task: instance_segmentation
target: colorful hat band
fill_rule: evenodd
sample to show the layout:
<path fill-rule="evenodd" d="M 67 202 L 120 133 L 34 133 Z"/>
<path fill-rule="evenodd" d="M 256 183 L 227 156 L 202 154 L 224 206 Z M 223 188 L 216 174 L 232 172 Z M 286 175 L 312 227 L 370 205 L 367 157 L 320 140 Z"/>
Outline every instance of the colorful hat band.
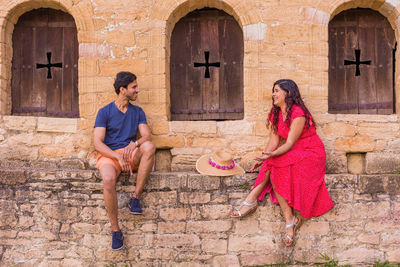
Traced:
<path fill-rule="evenodd" d="M 232 162 L 232 164 L 226 166 L 224 165 L 219 165 L 214 162 L 212 158 L 211 156 L 208 161 L 210 165 L 218 169 L 224 170 L 228 170 L 231 169 L 235 167 L 235 163 L 233 159 Z"/>

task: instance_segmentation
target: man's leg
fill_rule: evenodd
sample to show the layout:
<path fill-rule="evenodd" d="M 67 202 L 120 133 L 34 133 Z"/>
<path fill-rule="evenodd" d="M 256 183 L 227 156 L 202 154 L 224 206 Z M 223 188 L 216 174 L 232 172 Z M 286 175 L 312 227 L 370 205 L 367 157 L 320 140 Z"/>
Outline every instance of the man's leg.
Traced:
<path fill-rule="evenodd" d="M 104 189 L 103 194 L 106 207 L 109 218 L 111 225 L 111 231 L 119 231 L 120 229 L 118 222 L 118 206 L 116 189 L 117 171 L 113 165 L 109 164 L 104 164 L 100 169 L 100 174 L 103 181 L 103 185 Z"/>
<path fill-rule="evenodd" d="M 139 150 L 135 155 L 133 162 L 135 166 L 138 166 L 138 171 L 135 192 L 132 197 L 140 199 L 143 189 L 154 163 L 155 153 L 156 147 L 151 141 L 147 141 L 140 145 Z"/>

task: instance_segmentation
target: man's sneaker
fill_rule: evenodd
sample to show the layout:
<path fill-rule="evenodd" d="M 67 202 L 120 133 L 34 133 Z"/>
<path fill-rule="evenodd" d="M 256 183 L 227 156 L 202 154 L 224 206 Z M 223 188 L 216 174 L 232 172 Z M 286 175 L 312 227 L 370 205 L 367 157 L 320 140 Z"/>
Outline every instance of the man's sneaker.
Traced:
<path fill-rule="evenodd" d="M 115 250 L 119 250 L 124 248 L 123 241 L 124 238 L 122 233 L 121 230 L 119 231 L 113 231 L 112 234 L 112 249 Z"/>
<path fill-rule="evenodd" d="M 142 215 L 143 212 L 140 204 L 140 200 L 136 198 L 132 197 L 129 203 L 130 213 L 133 214 L 138 215 Z"/>

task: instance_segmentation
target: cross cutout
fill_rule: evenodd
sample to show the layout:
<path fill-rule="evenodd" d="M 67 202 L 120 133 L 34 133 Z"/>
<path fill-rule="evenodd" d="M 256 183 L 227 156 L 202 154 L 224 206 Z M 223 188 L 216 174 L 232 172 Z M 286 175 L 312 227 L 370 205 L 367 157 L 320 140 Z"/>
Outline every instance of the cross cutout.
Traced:
<path fill-rule="evenodd" d="M 51 67 L 63 68 L 62 67 L 62 63 L 51 63 L 51 52 L 47 52 L 47 56 L 48 64 L 41 64 L 37 63 L 36 68 L 38 69 L 43 68 L 48 68 L 47 79 L 51 79 L 52 78 L 51 71 Z"/>
<path fill-rule="evenodd" d="M 220 62 L 209 63 L 209 51 L 205 51 L 204 53 L 205 57 L 205 63 L 200 63 L 194 62 L 194 67 L 206 67 L 205 74 L 204 78 L 210 78 L 209 66 L 210 67 L 220 67 Z"/>
<path fill-rule="evenodd" d="M 355 53 L 356 59 L 355 61 L 345 60 L 344 61 L 344 65 L 356 65 L 356 69 L 355 76 L 360 76 L 360 69 L 359 67 L 361 64 L 370 65 L 371 61 L 372 60 L 364 61 L 360 61 L 360 49 L 355 49 Z"/>

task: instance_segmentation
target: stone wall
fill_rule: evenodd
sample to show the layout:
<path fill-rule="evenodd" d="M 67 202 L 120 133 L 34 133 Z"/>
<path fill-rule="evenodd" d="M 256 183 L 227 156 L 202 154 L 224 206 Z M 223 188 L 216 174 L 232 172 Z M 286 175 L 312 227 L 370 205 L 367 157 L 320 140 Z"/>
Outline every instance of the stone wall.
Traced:
<path fill-rule="evenodd" d="M 0 139 L 1 159 L 6 160 L 22 158 L 42 161 L 66 158 L 80 159 L 92 166 L 96 155 L 93 151 L 92 138 L 93 125 L 97 110 L 115 98 L 113 79 L 118 71 L 127 70 L 137 73 L 140 90 L 137 104 L 145 109 L 156 146 L 161 150 L 158 156 L 159 160 L 167 163 L 161 169 L 175 171 L 193 169 L 193 162 L 200 154 L 219 148 L 231 149 L 238 158 L 248 159 L 264 147 L 268 133 L 265 127 L 267 113 L 271 106 L 271 86 L 274 81 L 281 78 L 292 78 L 298 83 L 303 97 L 320 126 L 319 132 L 326 146 L 330 161 L 330 173 L 347 173 L 350 168 L 352 172 L 370 166 L 365 160 L 378 157 L 384 151 L 393 164 L 380 168 L 385 172 L 398 171 L 394 166 L 399 164 L 400 145 L 399 138 L 400 84 L 397 71 L 395 75 L 396 115 L 328 115 L 328 23 L 337 13 L 346 9 L 358 7 L 371 8 L 386 16 L 398 37 L 400 2 L 379 0 L 342 0 L 338 1 L 294 0 L 243 0 L 191 0 L 135 1 L 129 4 L 125 1 L 97 0 L 70 1 L 66 0 L 49 1 L 0 0 L 0 125 Z M 170 121 L 169 55 L 171 33 L 176 22 L 192 10 L 205 7 L 218 8 L 233 16 L 243 29 L 244 47 L 244 119 L 237 121 Z M 41 7 L 60 9 L 70 14 L 75 18 L 79 45 L 78 83 L 80 119 L 67 119 L 11 116 L 11 84 L 12 35 L 15 24 L 20 16 L 30 10 Z M 347 159 L 354 154 L 361 154 L 356 161 Z M 396 60 L 396 70 L 400 70 L 400 60 Z M 348 162 L 355 163 L 356 167 L 348 166 Z"/>
<path fill-rule="evenodd" d="M 126 250 L 115 252 L 110 250 L 111 240 L 110 229 L 102 195 L 102 185 L 97 173 L 92 170 L 66 168 L 80 166 L 80 162 L 59 162 L 64 168 L 40 169 L 27 166 L 16 169 L 0 168 L 0 266 L 182 266 L 247 266 L 285 263 L 290 264 L 322 262 L 319 255 L 324 253 L 343 264 L 363 266 L 372 265 L 374 261 L 400 263 L 400 175 L 352 175 L 346 174 L 326 176 L 327 187 L 336 206 L 323 216 L 305 221 L 298 233 L 295 246 L 287 249 L 283 243 L 284 223 L 279 207 L 268 200 L 263 202 L 255 213 L 242 220 L 229 218 L 232 210 L 247 193 L 254 182 L 255 174 L 249 174 L 224 178 L 204 176 L 191 172 L 153 172 L 148 180 L 143 198 L 144 216 L 131 215 L 127 207 L 129 196 L 134 190 L 135 177 L 121 176 L 117 186 L 120 211 L 120 219 L 125 237 Z"/>

